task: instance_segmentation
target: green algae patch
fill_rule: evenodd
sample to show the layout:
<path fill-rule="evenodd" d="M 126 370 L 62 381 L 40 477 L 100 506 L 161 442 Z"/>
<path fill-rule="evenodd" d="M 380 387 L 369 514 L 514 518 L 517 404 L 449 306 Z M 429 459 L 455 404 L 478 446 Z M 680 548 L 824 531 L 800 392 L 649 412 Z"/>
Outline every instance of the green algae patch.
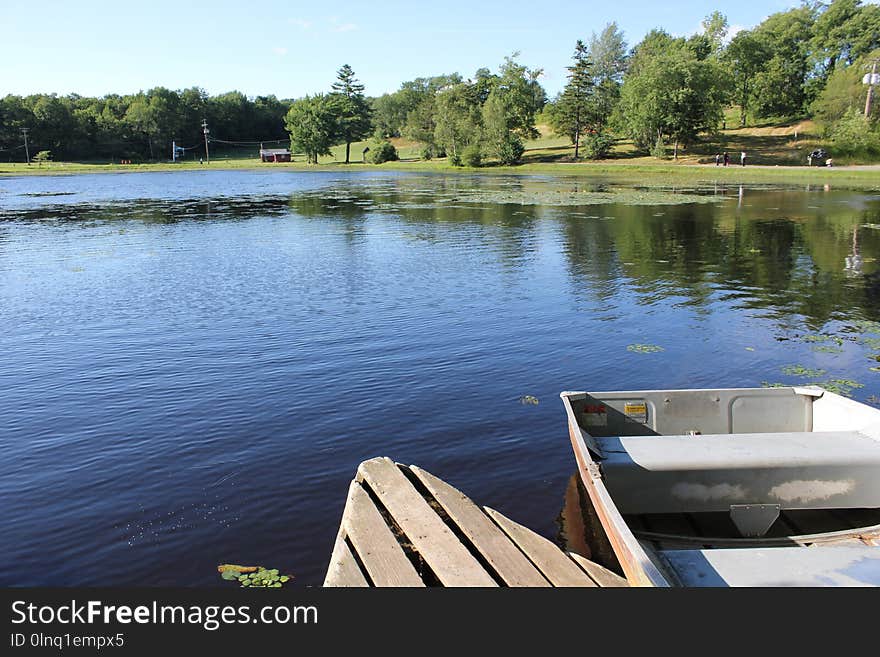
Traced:
<path fill-rule="evenodd" d="M 454 201 L 479 204 L 509 204 L 551 206 L 558 207 L 614 204 L 655 206 L 702 203 L 706 204 L 722 202 L 722 198 L 714 195 L 662 190 L 642 190 L 626 189 L 602 191 L 579 191 L 544 189 L 500 190 L 476 190 L 456 195 Z"/>
<path fill-rule="evenodd" d="M 657 345 L 647 344 L 631 344 L 627 346 L 627 350 L 636 353 L 654 353 L 664 351 L 663 347 Z"/>

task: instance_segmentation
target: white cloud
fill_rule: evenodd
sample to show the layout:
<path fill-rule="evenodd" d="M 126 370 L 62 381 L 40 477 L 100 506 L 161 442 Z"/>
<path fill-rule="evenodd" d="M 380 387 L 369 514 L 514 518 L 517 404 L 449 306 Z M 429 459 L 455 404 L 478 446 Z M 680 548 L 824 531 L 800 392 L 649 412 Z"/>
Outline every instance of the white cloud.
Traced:
<path fill-rule="evenodd" d="M 283 56 L 287 54 L 289 50 L 285 47 L 273 47 L 272 50 L 273 53 L 279 56 Z"/>
<path fill-rule="evenodd" d="M 300 28 L 302 30 L 307 30 L 311 28 L 313 24 L 312 21 L 297 18 L 293 18 L 288 20 L 289 23 Z"/>

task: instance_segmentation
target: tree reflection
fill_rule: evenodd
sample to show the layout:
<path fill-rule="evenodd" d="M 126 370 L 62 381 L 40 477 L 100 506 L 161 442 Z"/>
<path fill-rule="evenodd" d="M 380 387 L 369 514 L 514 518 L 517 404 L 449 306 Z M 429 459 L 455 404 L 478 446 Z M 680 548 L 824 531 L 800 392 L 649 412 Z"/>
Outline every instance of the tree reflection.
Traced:
<path fill-rule="evenodd" d="M 564 221 L 565 252 L 573 286 L 579 295 L 606 299 L 621 291 L 624 285 L 636 291 L 640 304 L 685 296 L 688 304 L 705 310 L 717 301 L 735 300 L 739 307 L 766 309 L 781 316 L 796 314 L 805 317 L 808 323 L 818 326 L 856 308 L 866 317 L 877 316 L 877 256 L 880 252 L 880 230 L 859 228 L 878 224 L 880 202 L 869 201 L 860 209 L 854 209 L 856 194 L 828 193 L 820 197 L 787 191 L 757 191 L 743 195 L 747 202 L 700 206 L 691 205 L 654 207 L 611 205 L 592 209 L 612 218 L 605 221 L 571 216 Z"/>

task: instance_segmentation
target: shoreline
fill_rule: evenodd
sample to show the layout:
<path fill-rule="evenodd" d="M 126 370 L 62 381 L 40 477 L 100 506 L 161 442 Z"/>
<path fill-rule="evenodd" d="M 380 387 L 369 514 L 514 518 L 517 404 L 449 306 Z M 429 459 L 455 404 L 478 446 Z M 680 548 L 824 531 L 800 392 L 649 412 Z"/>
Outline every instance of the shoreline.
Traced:
<path fill-rule="evenodd" d="M 266 172 L 289 171 L 293 172 L 350 171 L 406 171 L 469 174 L 541 175 L 638 177 L 638 181 L 647 184 L 713 182 L 732 184 L 772 183 L 789 184 L 834 184 L 861 189 L 880 191 L 880 164 L 839 166 L 831 168 L 784 165 L 758 165 L 718 167 L 713 164 L 671 163 L 650 164 L 606 161 L 574 163 L 530 163 L 511 166 L 491 166 L 475 168 L 457 167 L 434 161 L 401 161 L 376 164 L 329 162 L 315 165 L 298 162 L 286 163 L 266 163 L 250 160 L 222 160 L 209 164 L 164 162 L 132 165 L 75 163 L 62 162 L 28 166 L 23 163 L 0 164 L 0 178 L 94 174 L 193 171 L 257 171 Z"/>

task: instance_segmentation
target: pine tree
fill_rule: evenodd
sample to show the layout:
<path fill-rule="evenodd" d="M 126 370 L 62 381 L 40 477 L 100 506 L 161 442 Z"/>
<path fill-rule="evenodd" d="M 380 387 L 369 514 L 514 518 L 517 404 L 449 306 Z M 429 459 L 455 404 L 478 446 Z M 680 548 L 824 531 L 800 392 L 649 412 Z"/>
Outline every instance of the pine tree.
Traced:
<path fill-rule="evenodd" d="M 591 73 L 592 64 L 590 60 L 588 48 L 582 41 L 578 39 L 573 57 L 573 64 L 567 68 L 569 81 L 557 101 L 553 121 L 555 130 L 559 133 L 568 135 L 574 144 L 575 148 L 574 158 L 579 159 L 579 145 L 582 132 L 588 121 L 588 106 L 593 88 L 593 81 Z"/>
<path fill-rule="evenodd" d="M 371 120 L 371 108 L 363 93 L 365 88 L 355 77 L 354 71 L 347 63 L 337 73 L 337 81 L 332 86 L 333 91 L 331 95 L 337 115 L 337 123 L 340 137 L 346 145 L 346 152 L 345 163 L 348 164 L 350 159 L 350 146 L 352 142 L 362 139 L 369 135 L 372 129 Z"/>

